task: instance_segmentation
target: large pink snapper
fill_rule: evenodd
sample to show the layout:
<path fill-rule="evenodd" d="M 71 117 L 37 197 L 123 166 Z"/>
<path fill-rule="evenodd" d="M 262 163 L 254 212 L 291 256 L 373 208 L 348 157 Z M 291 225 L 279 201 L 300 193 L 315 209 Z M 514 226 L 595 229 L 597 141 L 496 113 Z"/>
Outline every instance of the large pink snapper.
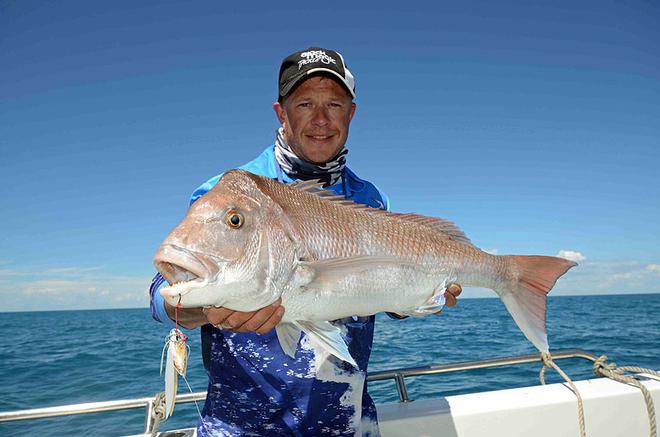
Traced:
<path fill-rule="evenodd" d="M 525 336 L 541 351 L 548 351 L 546 328 L 546 296 L 559 277 L 576 264 L 563 258 L 540 256 L 500 256 L 489 254 L 476 248 L 455 225 L 445 220 L 412 214 L 395 214 L 358 205 L 308 182 L 287 185 L 240 170 L 226 172 L 214 188 L 192 205 L 184 219 L 163 242 L 155 256 L 155 266 L 171 285 L 162 289 L 161 293 L 169 303 L 190 307 L 220 306 L 239 311 L 252 311 L 265 307 L 280 298 L 286 310 L 282 321 L 276 328 L 281 347 L 293 357 L 302 330 L 319 346 L 345 361 L 355 364 L 337 327 L 327 321 L 353 316 L 365 316 L 385 311 L 403 314 L 422 315 L 438 311 L 444 303 L 445 286 L 454 281 L 463 285 L 489 288 L 496 291 Z"/>

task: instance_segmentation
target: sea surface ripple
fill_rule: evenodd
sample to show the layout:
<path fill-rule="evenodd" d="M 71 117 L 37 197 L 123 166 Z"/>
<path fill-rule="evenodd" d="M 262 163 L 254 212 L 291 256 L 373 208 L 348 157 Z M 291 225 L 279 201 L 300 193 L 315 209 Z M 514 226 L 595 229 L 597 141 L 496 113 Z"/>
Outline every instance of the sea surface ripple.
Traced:
<path fill-rule="evenodd" d="M 89 402 L 148 397 L 164 389 L 159 369 L 162 346 L 169 329 L 153 321 L 147 309 L 0 313 L 5 340 L 0 345 L 0 411 L 8 411 Z M 444 310 L 440 316 L 394 320 L 379 314 L 370 366 L 371 371 L 457 362 L 535 353 L 534 347 L 524 338 L 498 299 L 461 299 L 457 307 Z M 660 294 L 628 295 L 549 297 L 548 330 L 551 349 L 579 348 L 598 355 L 605 354 L 619 365 L 634 365 L 660 369 Z M 539 363 L 405 379 L 411 399 L 420 399 L 538 384 Z M 0 436 L 49 435 L 78 435 L 115 436 L 141 433 L 144 425 L 144 411 L 140 409 L 0 424 Z M 202 364 L 198 334 L 193 332 L 189 334 L 192 353 L 187 377 L 194 391 L 206 390 L 206 375 Z M 194 404 L 177 405 L 174 415 L 160 429 L 172 429 L 194 426 L 197 414 Z M 370 382 L 370 392 L 377 403 L 397 402 L 398 396 L 393 381 Z M 563 360 L 558 363 L 575 379 L 592 378 L 590 363 L 582 360 Z M 560 378 L 550 370 L 546 378 L 549 383 L 560 382 Z"/>

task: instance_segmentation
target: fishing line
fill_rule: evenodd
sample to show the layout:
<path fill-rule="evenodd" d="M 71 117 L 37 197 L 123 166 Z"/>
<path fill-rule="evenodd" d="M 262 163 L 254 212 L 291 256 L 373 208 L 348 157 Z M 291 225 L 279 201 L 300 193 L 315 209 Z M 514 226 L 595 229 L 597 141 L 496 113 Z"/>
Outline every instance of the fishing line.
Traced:
<path fill-rule="evenodd" d="M 179 309 L 182 308 L 181 301 L 181 294 L 179 294 L 178 299 L 178 301 L 175 307 L 175 328 L 178 332 L 179 330 L 178 317 Z"/>
<path fill-rule="evenodd" d="M 179 326 L 178 319 L 179 309 L 182 308 L 181 301 L 181 295 L 179 295 L 179 299 L 175 307 L 175 328 L 176 332 L 175 334 L 185 345 L 187 349 L 187 355 L 189 355 L 190 346 L 186 343 L 188 337 L 180 331 Z M 211 434 L 205 423 L 198 404 L 197 400 L 193 399 L 200 421 L 205 430 L 207 434 Z M 195 394 L 191 387 L 185 375 L 179 374 L 184 381 L 191 394 Z M 161 358 L 161 370 L 162 368 L 162 356 Z M 188 362 L 188 358 L 186 358 L 186 363 Z"/>
<path fill-rule="evenodd" d="M 194 403 L 197 410 L 200 421 L 203 426 L 205 430 L 209 435 L 211 434 L 205 422 L 204 421 L 199 408 L 197 400 L 193 400 Z M 192 389 L 185 376 L 182 376 L 182 377 L 188 388 L 191 394 L 195 394 L 194 393 Z"/>

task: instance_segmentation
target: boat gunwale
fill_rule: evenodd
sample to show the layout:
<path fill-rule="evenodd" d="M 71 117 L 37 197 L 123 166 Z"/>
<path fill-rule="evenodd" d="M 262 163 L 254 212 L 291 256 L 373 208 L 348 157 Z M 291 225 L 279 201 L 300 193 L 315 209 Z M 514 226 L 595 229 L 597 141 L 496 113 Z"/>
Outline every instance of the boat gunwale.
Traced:
<path fill-rule="evenodd" d="M 425 366 L 368 372 L 367 381 L 380 381 L 392 379 L 395 381 L 400 403 L 412 402 L 408 395 L 404 378 L 419 376 L 515 365 L 543 361 L 540 353 L 514 356 L 500 357 L 482 360 L 470 361 L 442 364 L 433 364 Z M 155 406 L 153 397 L 83 403 L 16 411 L 0 412 L 0 422 L 5 422 L 94 413 L 141 408 L 146 408 L 145 415 L 145 434 L 150 433 L 153 427 L 153 411 Z M 552 355 L 554 360 L 577 358 L 595 362 L 598 357 L 581 349 L 563 349 L 554 351 Z M 206 391 L 177 395 L 177 403 L 187 403 L 204 400 L 206 396 Z"/>

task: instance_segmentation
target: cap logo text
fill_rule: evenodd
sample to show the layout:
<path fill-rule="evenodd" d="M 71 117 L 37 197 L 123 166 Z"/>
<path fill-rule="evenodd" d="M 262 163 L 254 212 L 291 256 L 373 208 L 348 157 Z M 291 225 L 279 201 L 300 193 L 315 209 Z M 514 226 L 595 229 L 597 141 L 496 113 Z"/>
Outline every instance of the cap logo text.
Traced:
<path fill-rule="evenodd" d="M 336 64 L 335 59 L 325 53 L 325 51 L 319 50 L 304 52 L 300 55 L 302 59 L 298 62 L 299 70 L 305 65 L 312 63 L 319 62 L 323 63 L 327 65 L 332 64 Z"/>

